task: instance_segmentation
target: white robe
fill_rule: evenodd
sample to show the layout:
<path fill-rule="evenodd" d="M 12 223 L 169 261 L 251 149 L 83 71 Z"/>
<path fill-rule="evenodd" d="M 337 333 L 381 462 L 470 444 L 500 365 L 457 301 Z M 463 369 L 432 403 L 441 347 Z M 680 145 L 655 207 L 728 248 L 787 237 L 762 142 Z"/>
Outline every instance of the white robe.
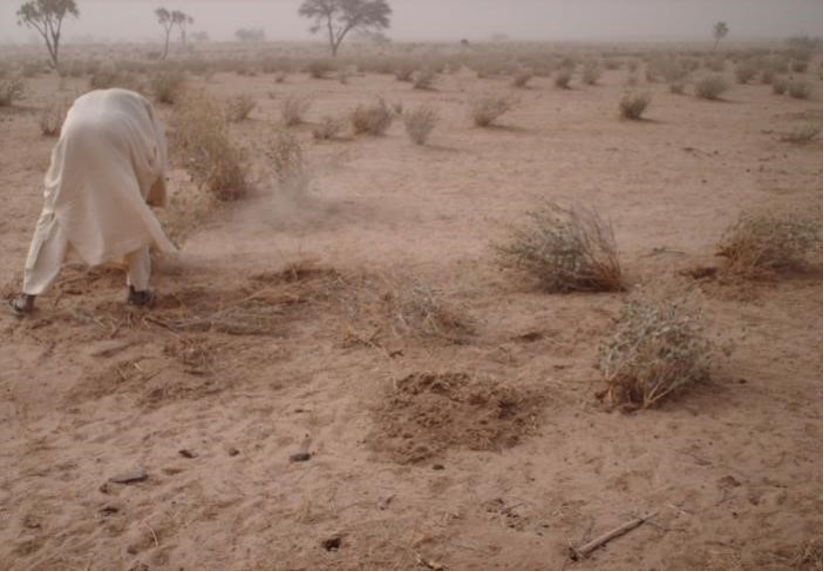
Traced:
<path fill-rule="evenodd" d="M 51 164 L 45 178 L 44 206 L 26 262 L 27 280 L 35 290 L 43 290 L 50 274 L 56 275 L 55 260 L 62 262 L 66 252 L 72 251 L 87 265 L 97 265 L 125 257 L 130 253 L 153 246 L 162 251 L 175 251 L 148 205 L 166 206 L 167 147 L 164 131 L 149 102 L 137 93 L 121 89 L 94 91 L 79 97 L 67 114 L 59 140 L 52 153 Z M 33 271 L 43 267 L 41 279 Z"/>

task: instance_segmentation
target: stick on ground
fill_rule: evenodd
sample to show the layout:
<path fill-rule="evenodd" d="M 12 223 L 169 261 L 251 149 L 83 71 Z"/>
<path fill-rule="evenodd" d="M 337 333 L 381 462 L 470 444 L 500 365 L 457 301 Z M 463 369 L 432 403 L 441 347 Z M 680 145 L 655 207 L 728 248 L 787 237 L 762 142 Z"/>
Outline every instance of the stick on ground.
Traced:
<path fill-rule="evenodd" d="M 573 560 L 585 559 L 591 552 L 604 545 L 613 539 L 623 535 L 648 521 L 657 515 L 657 510 L 644 516 L 634 519 L 602 535 L 578 548 L 571 547 L 570 550 Z"/>

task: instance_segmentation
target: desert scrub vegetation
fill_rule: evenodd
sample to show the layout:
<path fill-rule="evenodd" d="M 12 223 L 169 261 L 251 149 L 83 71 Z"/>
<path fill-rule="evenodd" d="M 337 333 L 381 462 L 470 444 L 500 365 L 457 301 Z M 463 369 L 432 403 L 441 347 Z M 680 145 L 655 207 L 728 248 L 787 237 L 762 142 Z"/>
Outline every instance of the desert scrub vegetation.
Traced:
<path fill-rule="evenodd" d="M 420 90 L 429 90 L 433 89 L 437 76 L 436 72 L 432 69 L 426 68 L 413 73 L 412 81 L 413 87 Z"/>
<path fill-rule="evenodd" d="M 489 95 L 474 99 L 469 102 L 469 113 L 475 126 L 482 127 L 488 127 L 494 124 L 495 121 L 512 109 L 514 105 L 512 101 L 505 97 Z"/>
<path fill-rule="evenodd" d="M 515 71 L 513 76 L 512 83 L 512 87 L 522 88 L 526 88 L 528 83 L 533 77 L 533 73 L 530 69 L 522 68 Z"/>
<path fill-rule="evenodd" d="M 293 93 L 286 96 L 281 100 L 280 105 L 281 116 L 284 124 L 289 127 L 298 125 L 304 122 L 304 117 L 310 108 L 313 102 L 312 98 L 298 93 Z"/>
<path fill-rule="evenodd" d="M 334 65 L 325 60 L 313 60 L 307 66 L 307 70 L 312 78 L 319 79 L 324 79 L 336 69 Z"/>
<path fill-rule="evenodd" d="M 653 99 L 650 93 L 626 93 L 619 102 L 619 109 L 622 117 L 633 120 L 639 120 Z"/>
<path fill-rule="evenodd" d="M 600 370 L 607 387 L 602 394 L 609 405 L 630 408 L 648 408 L 674 392 L 707 380 L 714 353 L 713 345 L 707 335 L 703 317 L 690 298 L 682 296 L 669 296 L 642 287 L 624 303 L 613 335 L 600 347 L 599 356 Z"/>
<path fill-rule="evenodd" d="M 243 152 L 232 143 L 229 134 L 229 126 L 218 103 L 202 94 L 194 94 L 185 97 L 175 108 L 171 118 L 172 138 L 181 161 L 194 182 L 201 188 L 207 189 L 216 199 L 224 201 L 241 198 L 247 193 L 249 186 L 246 178 Z"/>
<path fill-rule="evenodd" d="M 424 145 L 435 127 L 439 119 L 438 113 L 432 108 L 426 105 L 421 106 L 404 114 L 403 117 L 404 126 L 407 134 L 412 141 L 418 145 Z"/>
<path fill-rule="evenodd" d="M 728 89 L 729 85 L 724 77 L 719 75 L 711 75 L 713 76 L 708 76 L 698 81 L 695 86 L 695 93 L 698 98 L 709 100 L 718 100 L 723 93 Z"/>
<path fill-rule="evenodd" d="M 228 99 L 226 103 L 226 113 L 227 119 L 231 122 L 241 122 L 248 118 L 249 115 L 256 105 L 256 100 L 251 96 L 247 94 L 239 94 Z"/>
<path fill-rule="evenodd" d="M 762 213 L 750 213 L 743 215 L 725 231 L 717 246 L 716 254 L 724 259 L 723 269 L 728 275 L 754 279 L 773 276 L 788 271 L 803 269 L 807 264 L 808 256 L 821 246 L 821 223 L 815 219 L 789 215 L 780 216 Z"/>
<path fill-rule="evenodd" d="M 118 71 L 108 68 L 101 68 L 96 70 L 90 75 L 89 82 L 89 86 L 91 90 L 118 88 L 126 89 L 137 92 L 142 93 L 146 90 L 143 83 L 136 75 L 126 72 Z"/>
<path fill-rule="evenodd" d="M 280 189 L 295 195 L 302 194 L 308 190 L 310 181 L 310 173 L 304 155 L 302 147 L 296 137 L 285 129 L 280 129 L 269 145 L 268 156 L 271 161 L 275 179 Z"/>
<path fill-rule="evenodd" d="M 772 80 L 772 90 L 773 94 L 778 95 L 784 95 L 788 88 L 788 82 L 785 78 L 779 77 L 774 77 Z"/>
<path fill-rule="evenodd" d="M 394 117 L 392 112 L 384 99 L 380 99 L 376 102 L 368 105 L 363 104 L 358 105 L 351 115 L 351 123 L 355 134 L 367 134 L 375 136 L 379 136 L 384 135 L 391 125 Z"/>
<path fill-rule="evenodd" d="M 820 133 L 820 129 L 815 125 L 812 124 L 799 127 L 794 129 L 780 138 L 782 141 L 799 144 L 807 143 L 813 141 Z"/>
<path fill-rule="evenodd" d="M 331 140 L 336 139 L 345 128 L 346 124 L 346 118 L 337 118 L 330 116 L 324 116 L 319 123 L 312 130 L 312 135 L 315 140 Z"/>
<path fill-rule="evenodd" d="M 572 78 L 573 73 L 571 69 L 567 68 L 561 68 L 556 74 L 554 78 L 554 83 L 556 87 L 563 89 L 568 89 L 571 87 L 569 85 Z"/>
<path fill-rule="evenodd" d="M 590 85 L 596 85 L 602 74 L 600 65 L 595 60 L 590 60 L 584 64 L 582 71 L 582 79 L 585 84 Z"/>
<path fill-rule="evenodd" d="M 789 83 L 787 87 L 787 91 L 791 97 L 805 100 L 810 98 L 812 91 L 810 84 L 801 80 L 794 80 Z"/>
<path fill-rule="evenodd" d="M 20 77 L 14 77 L 0 81 L 0 107 L 4 107 L 11 106 L 15 101 L 23 99 L 25 97 L 26 89 L 26 84 L 24 79 Z"/>
<path fill-rule="evenodd" d="M 42 134 L 49 137 L 55 137 L 60 135 L 67 112 L 72 105 L 72 100 L 64 99 L 48 104 L 41 112 L 39 122 Z"/>
<path fill-rule="evenodd" d="M 548 292 L 597 291 L 619 291 L 624 289 L 624 282 L 612 226 L 601 218 L 594 209 L 577 206 L 566 208 L 552 202 L 545 202 L 536 209 L 526 213 L 527 220 L 523 225 L 513 227 L 506 242 L 491 245 L 502 268 L 522 271 L 536 280 L 542 289 Z"/>
<path fill-rule="evenodd" d="M 176 103 L 182 97 L 185 85 L 185 75 L 182 71 L 176 70 L 166 70 L 157 72 L 153 74 L 150 80 L 150 87 L 155 100 L 161 103 L 171 105 Z"/>
<path fill-rule="evenodd" d="M 752 62 L 744 62 L 736 66 L 735 71 L 736 80 L 741 84 L 748 84 L 758 73 L 758 69 Z"/>

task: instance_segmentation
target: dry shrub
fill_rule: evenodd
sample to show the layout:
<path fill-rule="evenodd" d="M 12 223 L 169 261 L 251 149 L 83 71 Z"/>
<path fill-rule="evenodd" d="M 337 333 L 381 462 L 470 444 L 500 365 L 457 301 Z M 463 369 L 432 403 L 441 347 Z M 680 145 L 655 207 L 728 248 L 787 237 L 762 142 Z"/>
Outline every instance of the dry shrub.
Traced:
<path fill-rule="evenodd" d="M 752 80 L 758 73 L 758 68 L 753 64 L 749 62 L 745 62 L 738 65 L 735 70 L 736 80 L 741 84 L 746 84 Z"/>
<path fill-rule="evenodd" d="M 67 113 L 72 104 L 71 100 L 64 99 L 59 101 L 50 103 L 41 111 L 40 120 L 40 126 L 42 134 L 46 136 L 53 137 L 59 136 Z"/>
<path fill-rule="evenodd" d="M 695 92 L 697 97 L 708 100 L 719 100 L 722 93 L 723 93 L 728 89 L 729 85 L 724 77 L 719 75 L 712 76 L 708 76 L 698 81 L 695 86 Z"/>
<path fill-rule="evenodd" d="M 308 190 L 310 181 L 310 173 L 304 157 L 303 150 L 296 137 L 287 131 L 282 129 L 277 134 L 270 144 L 268 154 L 279 188 L 292 194 L 302 195 Z"/>
<path fill-rule="evenodd" d="M 275 74 L 274 81 L 279 84 L 285 82 L 289 75 L 285 72 L 280 72 Z"/>
<path fill-rule="evenodd" d="M 533 76 L 533 72 L 528 69 L 524 68 L 515 72 L 512 81 L 512 86 L 519 88 L 523 88 L 527 87 L 527 83 L 531 80 Z"/>
<path fill-rule="evenodd" d="M 23 78 L 19 77 L 14 77 L 0 81 L 0 107 L 10 106 L 16 101 L 25 98 L 26 84 Z"/>
<path fill-rule="evenodd" d="M 807 257 L 821 244 L 820 229 L 820 222 L 810 218 L 802 218 L 791 215 L 780 216 L 768 214 L 744 214 L 731 227 L 726 230 L 717 247 L 717 255 L 725 258 L 724 270 L 730 275 L 746 278 L 761 278 L 804 268 L 807 263 Z"/>
<path fill-rule="evenodd" d="M 286 126 L 293 126 L 301 124 L 304 120 L 304 116 L 310 108 L 313 102 L 312 98 L 302 94 L 292 93 L 283 98 L 280 105 L 282 119 Z"/>
<path fill-rule="evenodd" d="M 94 71 L 89 78 L 89 85 L 91 89 L 98 90 L 116 88 L 120 88 L 138 92 L 144 92 L 144 87 L 142 81 L 133 74 L 106 68 L 102 68 Z"/>
<path fill-rule="evenodd" d="M 541 287 L 549 292 L 594 291 L 619 291 L 625 288 L 612 226 L 603 220 L 594 209 L 580 207 L 564 208 L 552 202 L 546 202 L 536 209 L 527 213 L 528 223 L 513 228 L 507 243 L 492 245 L 501 267 L 523 271 L 538 281 Z"/>
<path fill-rule="evenodd" d="M 312 78 L 319 79 L 324 79 L 332 72 L 336 69 L 334 65 L 325 60 L 314 60 L 307 65 L 307 70 Z"/>
<path fill-rule="evenodd" d="M 428 68 L 419 71 L 415 73 L 412 80 L 413 86 L 415 89 L 426 90 L 434 89 L 433 88 L 437 75 L 434 70 Z"/>
<path fill-rule="evenodd" d="M 799 144 L 807 143 L 815 140 L 821 131 L 818 126 L 812 124 L 799 127 L 788 133 L 781 138 L 782 141 Z"/>
<path fill-rule="evenodd" d="M 793 72 L 800 73 L 806 73 L 808 68 L 808 63 L 805 61 L 793 61 L 790 66 Z"/>
<path fill-rule="evenodd" d="M 391 110 L 383 99 L 379 99 L 376 103 L 369 105 L 358 105 L 351 115 L 351 123 L 356 134 L 367 134 L 375 136 L 384 135 L 391 125 L 393 120 L 393 115 Z"/>
<path fill-rule="evenodd" d="M 256 105 L 256 100 L 251 96 L 247 94 L 240 94 L 230 98 L 226 104 L 226 111 L 227 119 L 231 122 L 240 122 L 248 118 L 249 115 Z"/>
<path fill-rule="evenodd" d="M 789 83 L 785 78 L 779 77 L 774 77 L 772 81 L 772 90 L 773 94 L 780 95 L 785 94 L 788 88 Z"/>
<path fill-rule="evenodd" d="M 329 116 L 324 116 L 319 124 L 312 129 L 313 138 L 317 140 L 332 140 L 338 137 L 341 132 L 345 129 L 346 123 L 346 118 L 336 118 Z"/>
<path fill-rule="evenodd" d="M 811 85 L 801 80 L 794 80 L 788 84 L 787 89 L 790 96 L 797 99 L 803 99 L 805 100 L 810 98 L 812 91 Z"/>
<path fill-rule="evenodd" d="M 589 61 L 583 66 L 582 75 L 583 82 L 588 85 L 595 85 L 602 75 L 602 71 L 599 65 L 596 61 Z"/>
<path fill-rule="evenodd" d="M 437 124 L 439 117 L 438 113 L 432 108 L 426 105 L 423 105 L 403 115 L 404 126 L 409 137 L 413 142 L 419 145 L 425 144 L 430 134 Z"/>
<path fill-rule="evenodd" d="M 554 79 L 554 83 L 556 87 L 563 89 L 569 89 L 569 85 L 572 78 L 572 71 L 567 68 L 563 68 L 555 75 Z"/>
<path fill-rule="evenodd" d="M 151 78 L 150 83 L 151 90 L 156 101 L 166 104 L 175 104 L 182 97 L 185 86 L 185 74 L 179 70 L 166 70 L 155 73 Z"/>
<path fill-rule="evenodd" d="M 600 348 L 600 369 L 607 386 L 604 394 L 609 404 L 633 408 L 648 408 L 673 392 L 707 380 L 714 349 L 706 334 L 702 316 L 691 299 L 683 297 L 672 297 L 641 289 L 624 304 L 614 334 Z"/>
<path fill-rule="evenodd" d="M 183 164 L 198 186 L 206 189 L 219 200 L 233 200 L 242 197 L 248 190 L 242 151 L 230 141 L 228 123 L 225 119 L 218 103 L 202 94 L 188 95 L 176 108 L 171 120 L 173 139 Z"/>
<path fill-rule="evenodd" d="M 651 94 L 647 93 L 643 93 L 639 94 L 625 94 L 619 102 L 619 107 L 621 115 L 625 118 L 633 120 L 637 120 L 641 118 L 642 115 L 651 102 L 652 98 Z"/>
<path fill-rule="evenodd" d="M 685 93 L 685 83 L 681 81 L 677 81 L 670 84 L 670 92 L 674 94 L 681 95 Z"/>
<path fill-rule="evenodd" d="M 499 96 L 488 95 L 470 101 L 469 110 L 474 124 L 479 127 L 487 127 L 491 125 L 504 114 L 512 109 L 514 103 L 507 98 Z"/>
<path fill-rule="evenodd" d="M 381 299 L 382 311 L 388 320 L 394 333 L 407 337 L 434 338 L 458 341 L 472 334 L 473 329 L 466 317 L 463 310 L 447 302 L 439 292 L 428 285 L 418 281 L 406 279 L 402 284 L 388 283 Z"/>
<path fill-rule="evenodd" d="M 396 68 L 394 72 L 395 76 L 398 81 L 407 82 L 412 82 L 413 76 L 415 72 L 415 67 L 409 62 L 404 61 Z"/>

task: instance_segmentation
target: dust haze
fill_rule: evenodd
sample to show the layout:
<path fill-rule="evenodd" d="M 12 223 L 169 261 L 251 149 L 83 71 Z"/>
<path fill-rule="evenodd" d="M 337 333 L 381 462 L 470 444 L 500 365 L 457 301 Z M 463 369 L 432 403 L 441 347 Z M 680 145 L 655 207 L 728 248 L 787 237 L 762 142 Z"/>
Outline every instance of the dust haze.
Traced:
<path fill-rule="evenodd" d="M 583 0 L 579 1 L 539 0 L 392 0 L 393 17 L 388 36 L 397 41 L 453 41 L 457 39 L 484 40 L 495 34 L 502 34 L 516 40 L 559 41 L 687 41 L 708 39 L 712 23 L 720 19 L 730 24 L 732 42 L 782 38 L 792 35 L 821 35 L 822 3 L 815 0 L 693 0 Z M 295 41 L 312 39 L 307 23 L 297 15 L 299 0 L 182 0 L 148 2 L 144 0 L 79 0 L 81 19 L 69 22 L 64 30 L 67 42 L 114 41 L 159 41 L 160 35 L 152 12 L 159 6 L 186 11 L 195 18 L 194 31 L 206 31 L 213 40 L 231 40 L 236 29 L 243 27 L 263 27 L 269 40 Z M 37 41 L 32 31 L 17 27 L 15 14 L 20 2 L 3 0 L 0 7 L 0 43 Z"/>

